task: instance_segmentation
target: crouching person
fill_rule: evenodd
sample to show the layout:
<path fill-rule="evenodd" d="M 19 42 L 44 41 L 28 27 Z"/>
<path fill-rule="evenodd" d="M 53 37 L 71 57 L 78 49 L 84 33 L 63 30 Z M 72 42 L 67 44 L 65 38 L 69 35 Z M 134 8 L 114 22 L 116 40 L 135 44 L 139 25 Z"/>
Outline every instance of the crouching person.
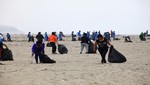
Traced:
<path fill-rule="evenodd" d="M 32 49 L 32 57 L 35 53 L 35 60 L 38 65 L 38 57 L 41 64 L 42 63 L 41 59 L 42 55 L 40 55 L 44 53 L 45 44 L 41 41 L 37 41 L 37 42 L 33 44 Z"/>

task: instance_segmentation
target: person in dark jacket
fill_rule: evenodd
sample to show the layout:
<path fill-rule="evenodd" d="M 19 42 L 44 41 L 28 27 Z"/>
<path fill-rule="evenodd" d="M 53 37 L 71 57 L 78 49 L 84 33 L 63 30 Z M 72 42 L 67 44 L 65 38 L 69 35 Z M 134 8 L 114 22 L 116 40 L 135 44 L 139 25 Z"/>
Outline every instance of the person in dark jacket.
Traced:
<path fill-rule="evenodd" d="M 87 36 L 86 32 L 85 34 L 84 32 L 83 37 L 81 37 L 81 49 L 80 53 L 81 55 L 84 48 L 85 46 L 86 50 L 86 53 L 88 53 L 88 43 L 90 40 Z"/>
<path fill-rule="evenodd" d="M 98 35 L 98 40 L 97 39 L 95 43 L 94 49 L 96 51 L 96 48 L 98 44 L 98 50 L 102 58 L 101 63 L 106 63 L 106 59 L 105 59 L 106 54 L 108 52 L 108 45 L 112 46 L 109 41 L 100 34 Z M 107 45 L 108 44 L 108 45 Z"/>
<path fill-rule="evenodd" d="M 39 33 L 38 31 L 38 34 L 36 36 L 37 41 L 43 42 L 44 37 L 43 36 L 40 31 Z"/>
<path fill-rule="evenodd" d="M 0 60 L 2 60 L 3 52 L 4 48 L 3 47 L 4 45 L 7 49 L 7 45 L 5 45 L 1 40 L 0 43 Z"/>
<path fill-rule="evenodd" d="M 43 42 L 39 41 L 37 41 L 37 42 L 33 44 L 32 49 L 32 57 L 35 53 L 35 58 L 37 65 L 38 63 L 38 57 L 39 59 L 41 64 L 42 60 L 41 62 L 41 54 L 45 53 L 44 52 L 45 44 Z"/>

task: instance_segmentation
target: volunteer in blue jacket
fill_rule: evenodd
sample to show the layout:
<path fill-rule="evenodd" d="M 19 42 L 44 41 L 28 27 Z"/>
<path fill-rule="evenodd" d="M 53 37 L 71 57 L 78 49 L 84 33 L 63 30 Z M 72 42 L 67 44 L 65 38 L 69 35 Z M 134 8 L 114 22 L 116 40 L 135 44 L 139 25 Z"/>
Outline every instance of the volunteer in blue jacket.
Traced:
<path fill-rule="evenodd" d="M 38 56 L 39 58 L 40 63 L 42 63 L 41 58 L 42 56 L 40 55 L 44 53 L 45 44 L 41 41 L 37 41 L 37 42 L 33 44 L 32 49 L 32 57 L 35 53 L 35 58 L 37 65 L 38 63 Z"/>

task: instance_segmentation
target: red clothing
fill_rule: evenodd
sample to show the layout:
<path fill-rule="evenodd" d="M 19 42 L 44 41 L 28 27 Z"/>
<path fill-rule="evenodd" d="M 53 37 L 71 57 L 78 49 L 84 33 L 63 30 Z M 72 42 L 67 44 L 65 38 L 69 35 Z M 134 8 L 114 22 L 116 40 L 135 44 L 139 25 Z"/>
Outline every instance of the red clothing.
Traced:
<path fill-rule="evenodd" d="M 51 42 L 57 42 L 58 40 L 56 36 L 54 35 L 50 35 L 48 40 Z"/>

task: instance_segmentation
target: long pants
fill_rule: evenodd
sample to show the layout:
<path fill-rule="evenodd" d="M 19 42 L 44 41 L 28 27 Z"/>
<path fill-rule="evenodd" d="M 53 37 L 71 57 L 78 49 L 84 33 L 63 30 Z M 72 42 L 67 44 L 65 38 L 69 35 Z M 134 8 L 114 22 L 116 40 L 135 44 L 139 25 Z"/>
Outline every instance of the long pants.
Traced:
<path fill-rule="evenodd" d="M 107 49 L 98 49 L 99 52 L 102 58 L 101 63 L 106 63 L 106 61 L 105 57 L 108 51 L 108 47 Z"/>
<path fill-rule="evenodd" d="M 42 55 L 41 57 L 41 53 L 35 53 L 35 60 L 38 65 L 38 57 L 41 64 L 42 61 L 41 60 Z"/>
<path fill-rule="evenodd" d="M 86 53 L 88 53 L 88 44 L 86 43 L 81 43 L 81 51 L 80 52 L 81 54 L 85 46 L 86 50 Z"/>
<path fill-rule="evenodd" d="M 56 47 L 55 42 L 50 42 L 50 43 L 52 47 L 52 53 L 56 53 Z"/>

